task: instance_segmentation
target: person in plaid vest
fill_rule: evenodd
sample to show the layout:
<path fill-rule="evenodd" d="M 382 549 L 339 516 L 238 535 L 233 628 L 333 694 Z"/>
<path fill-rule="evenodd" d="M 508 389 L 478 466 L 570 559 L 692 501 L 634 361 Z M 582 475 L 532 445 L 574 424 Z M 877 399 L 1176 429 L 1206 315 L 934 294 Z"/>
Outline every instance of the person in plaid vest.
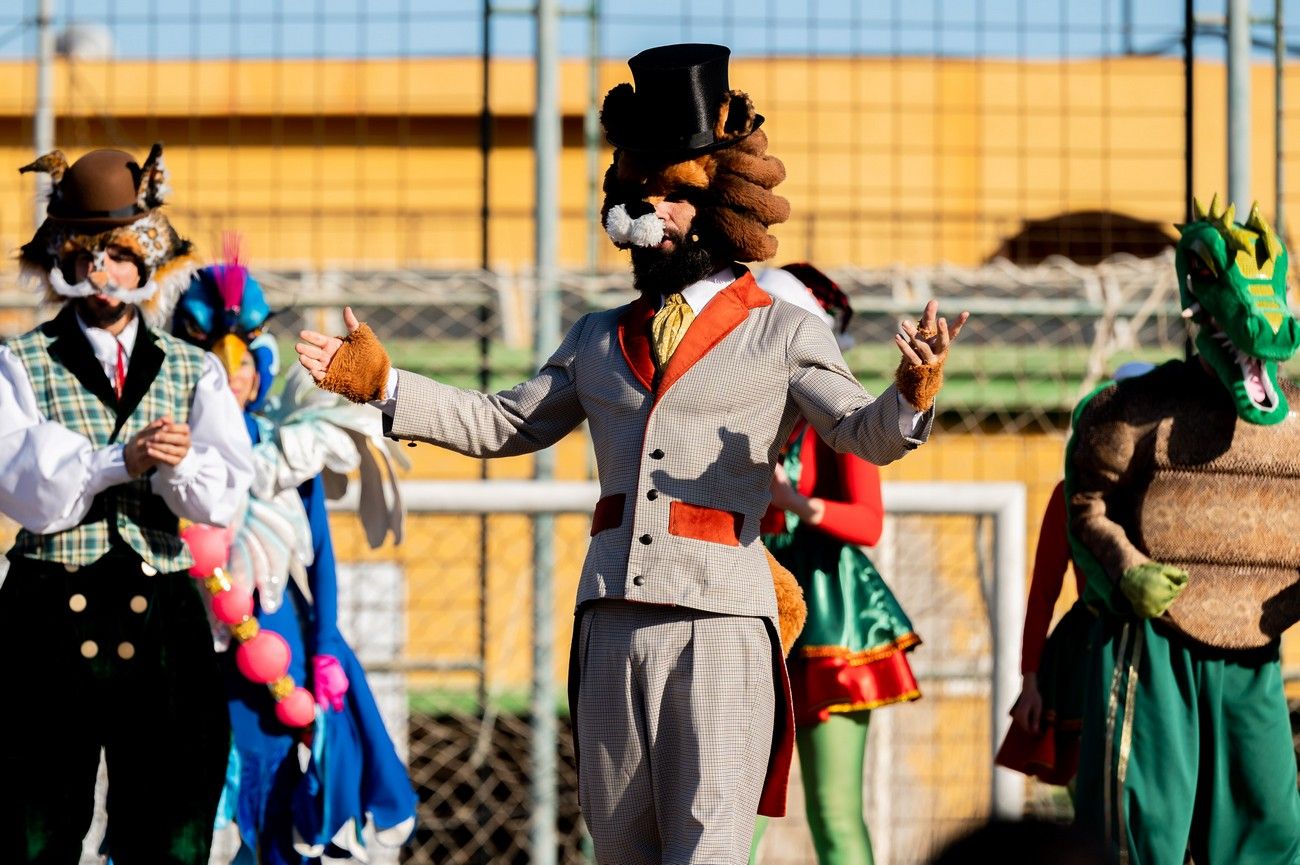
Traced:
<path fill-rule="evenodd" d="M 944 360 L 967 315 L 948 326 L 932 300 L 918 325 L 906 321 L 894 341 L 902 356 L 893 384 L 877 399 L 865 393 L 846 367 L 832 330 L 805 310 L 764 293 L 742 262 L 768 260 L 777 250 L 769 227 L 788 218 L 789 203 L 771 191 L 784 177 L 748 95 L 728 88 L 728 48 L 694 44 L 650 48 L 629 61 L 636 85 L 620 84 L 607 95 L 600 115 L 615 154 L 604 180 L 603 227 L 618 247 L 631 250 L 633 282 L 641 297 L 620 308 L 581 316 L 537 377 L 496 395 L 465 391 L 393 368 L 372 331 L 346 310 L 349 335 L 341 339 L 305 330 L 298 348 L 301 363 L 325 389 L 380 406 L 391 437 L 424 441 L 477 457 L 510 456 L 549 447 L 587 420 L 602 489 L 578 591 L 568 690 L 579 760 L 579 798 L 600 865 L 747 863 L 755 813 L 782 817 L 794 736 L 790 691 L 778 629 L 778 594 L 759 532 L 778 455 L 801 416 L 831 448 L 882 465 L 900 458 L 929 438 Z"/>
<path fill-rule="evenodd" d="M 142 164 L 121 150 L 93 150 L 71 165 L 56 150 L 21 170 L 49 173 L 52 187 L 45 221 L 19 255 L 23 270 L 59 308 L 53 319 L 0 347 L 0 510 L 20 526 L 0 593 L 0 663 L 11 700 L 0 718 L 0 860 L 6 863 L 77 863 L 90 822 L 101 747 L 109 772 L 106 850 L 118 865 L 200 865 L 208 860 L 212 825 L 224 777 L 229 741 L 229 721 L 204 606 L 187 570 L 193 563 L 179 534 L 180 519 L 225 525 L 239 513 L 253 475 L 250 445 L 221 363 L 165 331 L 172 306 L 195 268 L 190 244 L 179 237 L 160 210 L 167 180 L 159 144 Z"/>

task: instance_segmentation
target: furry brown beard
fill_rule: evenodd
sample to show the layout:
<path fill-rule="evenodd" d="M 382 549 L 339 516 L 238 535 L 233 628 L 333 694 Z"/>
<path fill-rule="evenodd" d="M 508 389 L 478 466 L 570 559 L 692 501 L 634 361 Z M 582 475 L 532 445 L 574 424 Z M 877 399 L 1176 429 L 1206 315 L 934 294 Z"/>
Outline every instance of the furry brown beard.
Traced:
<path fill-rule="evenodd" d="M 667 234 L 674 244 L 672 250 L 666 251 L 656 248 L 631 247 L 631 258 L 635 288 L 648 299 L 657 300 L 659 296 L 683 289 L 715 272 L 718 268 L 712 252 L 704 247 L 698 240 Z"/>

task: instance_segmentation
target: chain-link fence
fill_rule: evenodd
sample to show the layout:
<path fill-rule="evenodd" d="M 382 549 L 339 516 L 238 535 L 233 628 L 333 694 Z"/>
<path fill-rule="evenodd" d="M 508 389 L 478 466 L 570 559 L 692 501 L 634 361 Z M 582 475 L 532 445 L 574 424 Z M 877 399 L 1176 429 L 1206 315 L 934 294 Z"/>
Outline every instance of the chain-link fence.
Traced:
<path fill-rule="evenodd" d="M 872 712 L 864 784 L 865 812 L 877 861 L 907 865 L 924 863 L 945 841 L 985 820 L 992 809 L 991 712 L 994 696 L 990 684 L 995 675 L 995 634 L 991 625 L 996 605 L 995 553 L 992 513 L 977 514 L 904 514 L 887 519 L 881 542 L 870 552 L 911 618 L 924 643 L 909 656 L 922 693 L 921 700 Z M 803 783 L 796 768 L 791 791 L 790 818 L 773 824 L 760 851 L 761 865 L 790 865 L 815 861 L 802 806 Z M 1048 813 L 1034 790 L 1033 810 Z"/>
<path fill-rule="evenodd" d="M 348 580 L 340 606 L 344 627 L 373 674 L 396 740 L 404 746 L 421 807 L 416 836 L 403 861 L 449 863 L 526 862 L 531 804 L 531 523 L 525 515 L 415 514 L 403 545 L 370 552 L 350 516 L 335 515 L 336 546 Z M 953 453 L 961 440 L 987 480 L 1018 479 L 1034 491 L 1053 484 L 1060 464 L 1037 473 L 1034 460 L 1009 470 L 996 443 L 1036 440 L 1059 460 L 1059 429 L 1078 394 L 1124 359 L 1173 357 L 1182 351 L 1182 325 L 1176 311 L 1172 265 L 1167 257 L 1146 261 L 1121 257 L 1089 268 L 1058 259 L 1028 268 L 1001 262 L 977 268 L 842 269 L 833 273 L 854 299 L 852 364 L 870 390 L 883 387 L 892 364 L 888 339 L 898 320 L 935 295 L 978 312 L 960 354 L 955 355 L 943 401 L 945 431 L 935 443 L 941 453 Z M 908 517 L 894 520 L 877 554 L 884 571 L 926 642 L 912 657 L 926 697 L 921 702 L 875 713 L 868 766 L 868 813 L 881 861 L 919 862 L 943 840 L 989 812 L 991 635 L 985 603 L 987 545 L 974 518 Z M 285 346 L 301 325 L 336 329 L 341 294 L 382 334 L 397 364 L 462 386 L 504 387 L 528 375 L 529 277 L 486 273 L 312 274 L 260 271 L 278 313 L 272 324 Z M 574 583 L 587 542 L 586 515 L 568 515 L 556 523 L 555 678 L 563 683 Z M 562 862 L 581 862 L 583 841 L 569 734 L 561 722 L 558 831 Z M 566 324 L 587 310 L 626 302 L 626 280 L 571 273 L 562 281 Z M 798 783 L 791 792 L 791 819 L 774 824 L 763 862 L 808 861 Z M 429 448 L 416 448 L 412 480 L 478 478 L 480 464 Z M 573 481 L 594 477 L 590 447 L 580 434 L 561 443 L 558 476 Z M 1040 814 L 1069 815 L 1060 791 L 1030 785 L 1028 807 Z M 527 458 L 489 464 L 492 479 L 529 477 L 532 466 Z M 28 303 L 10 306 L 7 335 L 27 327 L 42 315 Z M 1038 510 L 1031 506 L 1028 531 L 1035 529 Z"/>
<path fill-rule="evenodd" d="M 733 48 L 731 84 L 754 96 L 774 152 L 786 162 L 793 218 L 778 229 L 781 260 L 808 259 L 826 267 L 955 264 L 968 267 L 1000 256 L 1028 264 L 1057 253 L 1088 264 L 1120 251 L 1148 256 L 1167 244 L 1170 222 L 1183 218 L 1188 184 L 1204 195 L 1225 187 L 1223 51 L 1222 2 L 1194 2 L 1193 64 L 1184 55 L 1185 4 L 1179 0 L 1072 2 L 872 2 L 844 0 L 634 4 L 629 0 L 577 0 L 561 5 L 559 101 L 564 133 L 558 171 L 561 263 L 603 273 L 623 264 L 596 224 L 600 176 L 609 160 L 595 113 L 607 88 L 629 77 L 624 59 L 649 45 L 678 40 L 723 42 Z M 484 0 L 288 0 L 267 4 L 152 3 L 147 0 L 25 0 L 0 9 L 0 111 L 8 123 L 0 153 L 14 168 L 27 162 L 43 117 L 52 121 L 51 141 L 72 155 L 105 144 L 143 153 L 154 139 L 166 141 L 175 220 L 211 252 L 223 230 L 244 231 L 253 259 L 274 267 L 519 269 L 533 260 L 532 153 L 534 24 L 529 7 Z M 1274 3 L 1256 2 L 1252 175 L 1255 193 L 1271 216 L 1295 203 L 1298 185 L 1274 182 L 1295 160 L 1296 135 L 1274 139 L 1268 21 Z M 33 180 L 0 174 L 0 244 L 11 250 L 30 233 Z M 38 101 L 41 8 L 51 11 L 48 111 Z M 1293 116 L 1298 83 L 1290 65 L 1281 74 L 1283 116 Z M 1284 2 L 1284 39 L 1293 39 L 1300 3 Z M 1195 98 L 1184 99 L 1190 73 Z"/>
<path fill-rule="evenodd" d="M 528 691 L 532 676 L 532 621 L 534 602 L 529 540 L 533 532 L 529 516 L 500 514 L 483 521 L 475 514 L 412 513 L 407 529 L 407 542 L 376 560 L 348 567 L 352 598 L 387 609 L 387 621 L 359 621 L 340 598 L 342 626 L 364 644 L 368 634 L 379 634 L 385 655 L 360 655 L 370 668 L 393 680 L 405 700 L 391 717 L 395 737 L 408 740 L 410 776 L 419 798 L 417 828 L 402 861 L 421 863 L 527 863 L 532 774 L 530 751 L 533 741 Z M 567 644 L 573 586 L 564 580 L 575 575 L 586 545 L 588 523 L 585 515 L 560 515 L 555 526 L 558 574 L 568 594 L 557 597 L 552 605 L 556 626 Z M 571 736 L 564 723 L 558 741 L 560 773 L 559 837 L 561 862 L 580 862 L 581 837 Z M 348 531 L 349 517 L 335 516 L 339 558 L 374 558 L 360 537 Z M 486 583 L 480 580 L 480 530 L 497 539 L 486 567 Z M 391 575 L 396 584 L 369 578 L 377 568 Z M 562 668 L 551 672 L 563 682 Z M 556 709 L 567 718 L 563 702 Z"/>
<path fill-rule="evenodd" d="M 522 694 L 530 679 L 531 566 L 525 545 L 492 560 L 487 587 L 480 585 L 474 567 L 475 517 L 468 514 L 413 514 L 409 542 L 387 561 L 347 567 L 350 587 L 340 601 L 344 625 L 363 648 L 371 644 L 378 654 L 363 654 L 373 671 L 400 670 L 409 695 L 409 715 L 394 719 L 409 736 L 410 765 L 421 803 L 418 833 L 402 861 L 424 863 L 527 863 L 526 829 L 530 816 L 530 712 Z M 921 702 L 877 712 L 873 726 L 867 802 L 881 861 L 923 863 L 935 846 L 987 814 L 990 807 L 991 678 L 995 640 L 989 625 L 996 587 L 991 503 L 984 516 L 892 516 L 874 554 L 926 642 L 912 657 L 925 696 Z M 586 515 L 559 516 L 556 527 L 557 588 L 552 600 L 558 643 L 569 642 L 571 602 L 587 533 Z M 584 862 L 571 739 L 566 726 L 559 739 L 559 862 Z M 801 787 L 795 778 L 790 819 L 774 824 L 762 855 L 764 863 L 803 863 L 808 834 L 798 805 Z M 493 634 L 484 668 L 487 703 L 476 701 L 473 661 L 463 658 L 486 624 Z M 526 517 L 502 513 L 489 519 L 490 530 L 518 538 L 530 533 Z M 369 555 L 349 540 L 348 517 L 335 519 L 341 558 Z M 561 652 L 554 675 L 562 680 L 566 654 Z M 1023 544 L 1022 526 L 1016 526 L 1015 545 Z"/>
<path fill-rule="evenodd" d="M 868 389 L 879 390 L 890 378 L 896 354 L 890 340 L 899 320 L 914 317 L 930 298 L 939 298 L 945 310 L 969 309 L 975 315 L 947 372 L 943 426 L 953 430 L 990 433 L 1049 433 L 1064 430 L 1075 401 L 1119 364 L 1135 358 L 1157 362 L 1183 355 L 1187 335 L 1180 311 L 1171 253 L 1145 259 L 1121 255 L 1087 267 L 1059 256 L 1029 267 L 1002 260 L 976 267 L 831 268 L 830 273 L 848 292 L 856 311 L 848 333 L 856 343 L 845 356 Z M 530 376 L 535 368 L 531 347 L 536 288 L 530 274 L 434 271 L 346 272 L 275 271 L 254 267 L 276 311 L 270 327 L 280 336 L 285 359 L 292 359 L 292 343 L 302 326 L 334 332 L 342 329 L 340 307 L 346 302 L 383 337 L 396 365 L 465 387 L 503 388 Z M 626 275 L 567 272 L 560 279 L 562 320 L 566 327 L 587 311 L 621 305 L 633 297 Z M 16 333 L 41 317 L 29 297 L 9 293 L 5 333 Z"/>
<path fill-rule="evenodd" d="M 563 5 L 560 31 L 559 286 L 563 322 L 630 298 L 625 262 L 598 227 L 599 179 L 610 158 L 595 118 L 603 92 L 629 75 L 624 60 L 641 48 L 673 41 L 718 41 L 732 46 L 731 85 L 751 93 L 789 178 L 779 189 L 793 204 L 776 263 L 807 258 L 831 273 L 855 302 L 849 363 L 870 390 L 884 386 L 895 361 L 889 335 L 931 297 L 976 313 L 949 368 L 937 441 L 886 472 L 887 480 L 1016 481 L 1028 489 L 1028 536 L 1061 469 L 1061 444 L 1073 401 L 1123 360 L 1180 357 L 1184 346 L 1167 246 L 1190 186 L 1205 196 L 1225 187 L 1223 27 L 1219 0 L 1193 2 L 1195 63 L 1185 63 L 1185 3 L 817 0 L 808 2 L 574 0 Z M 101 145 L 143 152 L 162 139 L 172 177 L 171 219 L 211 257 L 224 230 L 242 231 L 247 256 L 279 312 L 272 324 L 286 355 L 300 326 L 338 331 L 340 306 L 350 302 L 387 342 L 396 364 L 466 387 L 508 387 L 534 370 L 533 201 L 534 23 L 524 6 L 487 0 L 275 0 L 271 3 L 128 0 L 23 0 L 0 10 L 0 167 L 27 164 L 44 121 L 70 158 Z M 408 755 L 423 807 L 412 862 L 524 862 L 529 818 L 531 529 L 526 516 L 414 515 L 405 545 L 369 552 L 346 514 L 334 520 L 353 596 L 343 614 Z M 873 724 L 868 802 L 881 861 L 918 862 L 937 841 L 988 811 L 988 647 L 979 633 L 978 527 L 972 517 L 896 519 L 880 551 L 885 571 L 928 642 L 914 656 L 926 699 L 879 713 Z M 1278 223 L 1297 201 L 1296 69 L 1283 68 L 1282 129 L 1275 129 L 1268 22 L 1254 24 L 1254 194 Z M 561 678 L 572 584 L 586 540 L 583 517 L 563 515 L 556 526 L 556 676 Z M 30 237 L 37 205 L 30 176 L 0 170 L 0 247 L 9 252 Z M 528 458 L 489 465 L 417 448 L 413 480 L 528 478 Z M 39 319 L 7 256 L 0 261 L 0 338 L 22 331 Z M 574 862 L 582 845 L 566 735 L 561 735 L 560 858 Z M 767 861 L 807 861 L 806 835 L 794 816 L 765 841 Z M 581 481 L 594 476 L 590 449 L 580 434 L 561 443 L 556 477 Z M 51 36 L 48 106 L 40 102 L 40 33 Z M 1059 796 L 1031 786 L 1032 807 L 1054 813 Z M 1300 0 L 1285 2 L 1287 41 L 1300 23 Z M 968 550 L 952 562 L 927 559 L 939 546 Z M 1253 13 L 1263 20 L 1275 5 L 1259 1 Z"/>
<path fill-rule="evenodd" d="M 830 273 L 849 294 L 856 311 L 849 332 L 855 343 L 846 353 L 847 361 L 869 390 L 880 390 L 889 380 L 897 356 L 890 340 L 900 320 L 914 317 L 930 298 L 939 298 L 945 310 L 969 309 L 974 316 L 947 371 L 941 426 L 954 431 L 989 433 L 1055 433 L 1064 430 L 1075 401 L 1122 363 L 1131 360 L 1158 362 L 1184 355 L 1187 333 L 1180 314 L 1172 255 L 1167 252 L 1145 260 L 1121 254 L 1087 267 L 1058 256 L 1028 267 L 1001 260 L 977 267 L 953 266 L 830 269 Z M 531 346 L 536 287 L 530 274 L 464 271 L 328 272 L 276 271 L 254 267 L 276 311 L 270 327 L 280 336 L 284 358 L 292 360 L 292 343 L 301 327 L 340 332 L 342 304 L 346 302 L 383 337 L 396 365 L 461 386 L 499 389 L 525 379 L 536 369 Z M 633 297 L 626 275 L 565 272 L 559 286 L 562 321 L 566 328 L 587 311 L 619 306 Z M 42 316 L 28 296 L 0 294 L 0 315 L 8 315 L 0 334 L 19 332 Z"/>

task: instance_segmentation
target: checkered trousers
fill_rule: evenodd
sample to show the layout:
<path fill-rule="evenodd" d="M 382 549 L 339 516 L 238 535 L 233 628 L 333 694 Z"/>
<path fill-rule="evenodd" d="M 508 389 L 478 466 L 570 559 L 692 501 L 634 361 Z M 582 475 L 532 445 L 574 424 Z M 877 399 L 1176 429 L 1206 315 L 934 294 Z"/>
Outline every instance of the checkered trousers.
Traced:
<path fill-rule="evenodd" d="M 57 319 L 8 342 L 7 346 L 23 364 L 33 388 L 38 407 L 44 417 L 88 438 L 96 449 L 126 441 L 153 420 L 166 415 L 180 421 L 189 418 L 191 400 L 202 371 L 204 353 L 199 349 L 162 332 L 141 333 L 141 340 L 151 338 L 164 355 L 160 369 L 131 414 L 119 422 L 116 409 L 87 388 L 50 349 L 55 340 L 84 339 L 84 335 Z M 184 570 L 193 563 L 177 532 L 177 520 L 162 500 L 151 492 L 149 479 L 140 478 L 113 487 L 97 495 L 85 520 L 79 525 L 61 532 L 40 535 L 21 530 L 10 554 L 79 566 L 95 562 L 108 552 L 114 532 L 144 560 L 164 573 Z M 137 348 L 132 357 L 133 369 L 141 350 Z M 98 367 L 85 373 L 103 375 Z"/>
<path fill-rule="evenodd" d="M 771 751 L 775 708 L 774 659 L 769 633 L 762 619 L 615 602 L 595 602 L 583 612 L 577 644 L 579 676 L 575 734 L 580 755 L 580 799 L 599 865 L 742 865 L 748 861 L 756 811 Z"/>

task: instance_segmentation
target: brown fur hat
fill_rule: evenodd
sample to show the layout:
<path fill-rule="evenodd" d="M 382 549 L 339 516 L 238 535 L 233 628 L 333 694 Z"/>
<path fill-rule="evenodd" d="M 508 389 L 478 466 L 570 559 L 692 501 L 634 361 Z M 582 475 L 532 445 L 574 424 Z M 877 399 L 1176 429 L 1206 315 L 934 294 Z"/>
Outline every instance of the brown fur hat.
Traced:
<path fill-rule="evenodd" d="M 52 151 L 18 170 L 22 173 L 48 173 L 52 184 L 46 219 L 18 254 L 22 278 L 43 292 L 46 303 L 60 304 L 70 297 L 55 284 L 69 279 L 59 268 L 78 253 L 101 256 L 110 245 L 130 250 L 139 268 L 142 286 L 152 282 L 156 287 L 148 297 L 136 303 L 150 327 L 167 327 L 175 304 L 199 266 L 191 243 L 177 233 L 160 209 L 169 190 L 160 142 L 154 145 L 142 166 L 129 154 L 118 150 L 95 150 L 70 165 L 61 151 Z"/>

